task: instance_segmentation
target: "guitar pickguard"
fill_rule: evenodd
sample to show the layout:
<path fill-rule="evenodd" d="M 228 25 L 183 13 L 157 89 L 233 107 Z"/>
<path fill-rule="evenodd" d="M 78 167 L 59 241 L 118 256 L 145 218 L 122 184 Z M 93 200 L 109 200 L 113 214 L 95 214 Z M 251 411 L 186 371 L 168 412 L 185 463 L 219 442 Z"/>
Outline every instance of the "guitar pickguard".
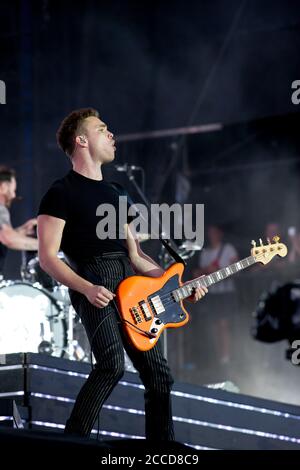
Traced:
<path fill-rule="evenodd" d="M 185 312 L 181 309 L 181 304 L 175 301 L 171 296 L 171 292 L 179 287 L 179 275 L 175 275 L 170 278 L 162 288 L 148 296 L 147 299 L 151 307 L 152 311 L 155 316 L 155 319 L 159 319 L 164 324 L 175 323 L 179 323 L 183 321 L 186 316 Z"/>

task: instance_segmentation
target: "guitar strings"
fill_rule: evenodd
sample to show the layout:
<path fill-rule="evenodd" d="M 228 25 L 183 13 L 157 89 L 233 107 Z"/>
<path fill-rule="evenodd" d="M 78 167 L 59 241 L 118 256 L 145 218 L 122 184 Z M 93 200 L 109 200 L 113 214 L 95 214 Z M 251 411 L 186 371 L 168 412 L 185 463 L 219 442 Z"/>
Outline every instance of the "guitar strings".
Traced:
<path fill-rule="evenodd" d="M 179 302 L 193 295 L 193 293 L 192 293 L 188 296 L 178 300 L 180 301 L 177 302 L 174 297 L 171 295 L 174 290 L 179 289 L 185 286 L 185 284 L 181 286 L 179 286 L 171 291 L 169 291 L 160 296 L 160 300 L 163 302 L 166 307 L 170 306 L 176 302 L 178 303 Z M 204 287 L 202 286 L 208 287 L 213 284 L 222 280 L 224 279 L 212 279 L 215 281 L 213 282 L 206 283 L 206 278 L 207 280 L 208 275 L 202 277 L 196 278 L 192 281 L 187 282 L 186 285 L 187 285 L 191 284 L 195 282 L 199 284 L 197 287 Z M 238 262 L 243 266 L 243 262 L 247 261 L 247 267 L 251 266 L 255 261 L 255 258 L 252 256 L 250 256 Z M 235 263 L 227 267 L 228 268 L 235 267 L 237 263 Z M 235 271 L 233 271 L 230 275 L 237 273 L 239 270 Z M 196 289 L 195 285 L 192 290 Z M 227 268 L 223 268 L 221 269 L 225 269 Z M 248 263 L 251 262 L 251 264 Z"/>
<path fill-rule="evenodd" d="M 192 281 L 188 281 L 187 283 L 177 287 L 171 291 L 169 291 L 160 296 L 159 295 L 160 299 L 163 303 L 163 307 L 168 307 L 175 303 L 179 303 L 179 302 L 184 300 L 193 295 L 193 291 L 190 295 L 176 301 L 176 299 L 172 296 L 172 292 L 183 287 L 190 285 L 195 282 L 198 284 L 196 288 L 194 285 L 192 291 L 199 287 L 207 287 L 220 281 L 224 279 L 224 278 L 218 279 L 213 278 L 213 282 L 206 283 L 206 279 L 214 273 L 210 275 L 205 275 L 202 277 L 196 278 Z M 236 267 L 237 263 L 241 264 L 243 269 L 252 265 L 257 261 L 253 255 L 243 259 L 238 262 L 228 266 L 227 265 L 227 269 L 230 268 Z M 228 276 L 225 276 L 225 278 L 237 273 L 240 269 L 235 271 L 231 272 Z M 247 266 L 242 265 L 247 261 Z M 221 271 L 226 268 L 222 268 Z M 148 304 L 150 303 L 148 300 Z M 152 312 L 152 307 L 151 310 Z"/>

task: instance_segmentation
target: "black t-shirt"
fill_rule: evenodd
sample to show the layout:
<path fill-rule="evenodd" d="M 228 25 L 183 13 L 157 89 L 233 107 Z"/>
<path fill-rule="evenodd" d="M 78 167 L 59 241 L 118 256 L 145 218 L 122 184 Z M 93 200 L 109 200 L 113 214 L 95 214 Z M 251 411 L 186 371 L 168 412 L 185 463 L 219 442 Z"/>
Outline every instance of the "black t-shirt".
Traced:
<path fill-rule="evenodd" d="M 78 261 L 87 260 L 93 257 L 98 256 L 106 252 L 122 251 L 128 254 L 126 241 L 124 237 L 123 224 L 119 228 L 119 196 L 124 194 L 111 183 L 103 180 L 99 181 L 88 178 L 72 170 L 65 177 L 54 182 L 42 199 L 39 209 L 38 215 L 48 215 L 62 219 L 66 221 L 65 227 L 64 227 L 60 249 L 68 256 L 72 259 Z M 115 218 L 112 210 L 108 214 L 112 214 L 109 220 L 112 223 L 116 222 L 115 236 L 105 239 L 100 239 L 97 235 L 96 229 L 98 223 L 105 219 L 108 220 L 108 215 L 105 211 L 102 216 L 96 214 L 98 206 L 102 204 L 109 204 L 115 208 Z M 128 204 L 125 211 L 127 217 Z M 110 225 L 113 231 L 115 225 Z M 129 221 L 128 217 L 124 222 Z M 107 231 L 104 226 L 103 230 Z"/>

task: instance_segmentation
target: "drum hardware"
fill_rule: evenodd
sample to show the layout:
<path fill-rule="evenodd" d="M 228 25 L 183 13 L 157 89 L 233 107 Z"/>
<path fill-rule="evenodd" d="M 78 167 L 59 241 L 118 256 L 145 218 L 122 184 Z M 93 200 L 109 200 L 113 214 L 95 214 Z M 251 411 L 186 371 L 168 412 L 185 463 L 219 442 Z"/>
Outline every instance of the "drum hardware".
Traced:
<path fill-rule="evenodd" d="M 48 341 L 46 341 L 44 337 L 45 333 L 43 324 L 41 324 L 41 333 L 40 333 L 42 341 L 41 342 L 38 347 L 38 352 L 50 355 L 54 354 L 53 353 L 53 349 L 52 344 Z"/>
<path fill-rule="evenodd" d="M 27 261 L 26 256 L 22 251 L 22 261 L 20 269 L 20 273 L 22 281 L 27 281 L 33 283 L 37 282 L 45 288 L 51 290 L 55 289 L 55 287 L 61 287 L 61 284 L 59 283 L 41 268 L 38 255 L 34 257 Z M 65 262 L 66 262 L 63 252 L 59 252 L 57 255 L 58 258 Z"/>
<path fill-rule="evenodd" d="M 183 260 L 186 260 L 191 258 L 194 256 L 195 252 L 201 250 L 202 247 L 198 244 L 189 240 L 187 240 L 183 242 L 178 246 L 177 251 L 180 256 Z M 160 251 L 159 255 L 158 255 L 161 265 L 166 269 L 174 263 L 174 260 L 163 245 L 162 244 Z"/>
<path fill-rule="evenodd" d="M 38 347 L 38 352 L 41 354 L 53 355 L 53 349 L 52 344 L 48 341 L 42 340 Z"/>
<path fill-rule="evenodd" d="M 77 315 L 71 303 L 67 287 L 62 285 L 56 286 L 51 294 L 56 300 L 61 310 L 60 316 L 64 319 L 66 326 L 66 341 L 65 345 L 63 349 L 63 357 L 72 360 L 85 361 L 89 361 L 89 352 L 82 348 L 78 340 L 74 338 L 74 329 L 77 322 L 76 319 Z M 46 343 L 42 345 L 45 349 L 47 351 L 48 346 Z"/>

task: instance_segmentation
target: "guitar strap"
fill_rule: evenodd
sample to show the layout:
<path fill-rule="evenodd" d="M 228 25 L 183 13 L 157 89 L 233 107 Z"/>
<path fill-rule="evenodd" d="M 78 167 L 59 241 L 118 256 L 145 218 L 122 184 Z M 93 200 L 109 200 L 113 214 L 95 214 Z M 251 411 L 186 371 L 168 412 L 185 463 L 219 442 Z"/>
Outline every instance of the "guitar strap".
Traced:
<path fill-rule="evenodd" d="M 183 259 L 176 251 L 171 245 L 169 240 L 165 239 L 163 239 L 160 234 L 159 239 L 160 241 L 168 252 L 177 263 L 180 263 L 186 266 L 186 262 Z M 117 191 L 121 196 L 126 196 L 128 201 L 130 205 L 134 205 L 135 204 L 128 192 L 127 192 L 123 186 L 118 183 L 114 182 L 110 183 Z"/>

